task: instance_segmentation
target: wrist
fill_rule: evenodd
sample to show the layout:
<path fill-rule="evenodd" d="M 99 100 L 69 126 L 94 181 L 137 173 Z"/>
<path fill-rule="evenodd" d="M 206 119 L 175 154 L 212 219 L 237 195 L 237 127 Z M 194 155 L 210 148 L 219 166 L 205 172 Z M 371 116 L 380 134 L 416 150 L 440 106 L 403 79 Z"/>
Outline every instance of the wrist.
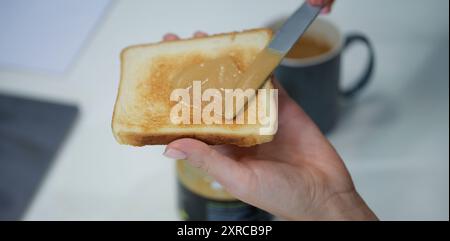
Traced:
<path fill-rule="evenodd" d="M 327 199 L 312 212 L 308 215 L 302 217 L 301 219 L 306 220 L 319 220 L 342 221 L 377 221 L 378 219 L 375 215 L 356 191 L 357 190 L 353 190 L 348 192 L 336 193 L 332 195 Z"/>
<path fill-rule="evenodd" d="M 363 200 L 356 190 L 351 191 L 342 193 L 337 193 L 331 196 L 324 204 L 324 209 L 326 213 L 323 217 L 328 220 L 332 220 L 365 221 L 375 221 L 379 219 L 376 216 Z"/>

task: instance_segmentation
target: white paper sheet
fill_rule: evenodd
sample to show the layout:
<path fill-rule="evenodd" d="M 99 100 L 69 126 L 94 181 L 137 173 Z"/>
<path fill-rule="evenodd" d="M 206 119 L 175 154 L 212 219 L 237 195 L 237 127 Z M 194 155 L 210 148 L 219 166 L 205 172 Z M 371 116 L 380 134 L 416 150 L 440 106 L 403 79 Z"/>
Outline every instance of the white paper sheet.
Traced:
<path fill-rule="evenodd" d="M 5 68 L 24 69 L 30 71 L 36 70 L 45 72 L 62 73 L 67 69 L 88 37 L 93 31 L 96 24 L 101 17 L 103 13 L 110 1 L 106 0 L 2 0 L 0 3 L 0 67 Z"/>

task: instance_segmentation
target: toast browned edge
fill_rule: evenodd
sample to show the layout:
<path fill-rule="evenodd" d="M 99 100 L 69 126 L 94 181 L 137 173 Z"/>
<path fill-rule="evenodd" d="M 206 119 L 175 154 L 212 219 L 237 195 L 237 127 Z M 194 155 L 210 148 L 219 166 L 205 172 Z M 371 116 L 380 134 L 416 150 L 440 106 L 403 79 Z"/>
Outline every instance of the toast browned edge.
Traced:
<path fill-rule="evenodd" d="M 178 139 L 187 138 L 191 138 L 199 140 L 204 142 L 210 145 L 217 145 L 230 144 L 243 147 L 247 147 L 272 141 L 274 136 L 270 135 L 256 135 L 252 136 L 246 135 L 220 134 L 221 135 L 209 134 L 164 134 L 160 135 L 146 134 L 138 134 L 134 133 L 124 134 L 119 134 L 122 143 L 134 146 L 157 145 L 165 145 L 169 143 Z"/>
<path fill-rule="evenodd" d="M 140 44 L 128 46 L 121 51 L 120 56 L 121 65 L 120 68 L 120 79 L 112 116 L 111 128 L 116 141 L 120 143 L 134 146 L 157 145 L 166 145 L 175 140 L 185 138 L 191 138 L 199 140 L 211 145 L 218 145 L 229 144 L 244 147 L 248 147 L 273 141 L 274 135 L 260 135 L 220 134 L 149 134 L 127 133 L 114 133 L 113 126 L 115 118 L 115 112 L 123 82 L 123 71 L 124 53 L 129 49 L 139 47 L 145 47 L 154 46 L 162 43 L 166 44 L 181 41 L 194 41 L 200 38 L 214 38 L 232 34 L 232 39 L 237 34 L 245 32 L 262 31 L 266 31 L 271 37 L 273 34 L 272 30 L 267 28 L 260 28 L 258 29 L 253 29 L 245 30 L 240 32 L 238 31 L 226 33 L 222 33 L 201 37 L 176 40 L 168 42 L 161 41 L 156 43 Z M 272 83 L 270 87 L 275 88 Z M 273 77 L 272 79 L 267 81 L 272 81 Z"/>

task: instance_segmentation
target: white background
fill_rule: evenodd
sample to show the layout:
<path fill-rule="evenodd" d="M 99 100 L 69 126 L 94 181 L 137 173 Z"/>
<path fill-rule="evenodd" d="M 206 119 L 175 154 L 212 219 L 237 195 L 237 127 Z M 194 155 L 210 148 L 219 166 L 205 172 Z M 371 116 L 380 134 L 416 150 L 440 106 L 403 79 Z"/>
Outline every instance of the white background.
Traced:
<path fill-rule="evenodd" d="M 110 0 L 98 0 L 94 1 L 84 0 L 2 0 L 0 3 L 0 27 L 2 35 L 0 39 L 0 66 L 6 66 L 10 68 L 20 69 L 25 68 L 37 71 L 59 73 L 64 72 L 70 65 L 83 45 L 82 44 L 93 30 L 97 21 L 104 11 Z"/>
<path fill-rule="evenodd" d="M 110 123 L 119 77 L 119 52 L 129 44 L 159 41 L 163 34 L 170 31 L 186 37 L 199 28 L 211 33 L 225 32 L 263 26 L 277 18 L 290 13 L 300 4 L 300 0 L 233 0 L 221 1 L 201 0 L 183 1 L 179 0 L 143 1 L 114 1 L 98 28 L 79 54 L 72 67 L 63 76 L 0 68 L 0 92 L 79 104 L 81 114 L 73 131 L 56 158 L 54 165 L 25 217 L 29 220 L 56 219 L 117 219 L 176 220 L 174 162 L 161 156 L 164 147 L 133 148 L 116 144 L 111 134 Z M 355 100 L 345 108 L 345 113 L 338 127 L 330 138 L 346 162 L 358 189 L 369 205 L 382 220 L 448 219 L 449 215 L 449 65 L 448 0 L 425 1 L 421 0 L 337 0 L 331 19 L 346 32 L 357 30 L 370 36 L 376 48 L 377 64 L 372 84 Z M 347 85 L 360 74 L 366 54 L 362 47 L 355 47 L 345 54 L 343 84 Z"/>

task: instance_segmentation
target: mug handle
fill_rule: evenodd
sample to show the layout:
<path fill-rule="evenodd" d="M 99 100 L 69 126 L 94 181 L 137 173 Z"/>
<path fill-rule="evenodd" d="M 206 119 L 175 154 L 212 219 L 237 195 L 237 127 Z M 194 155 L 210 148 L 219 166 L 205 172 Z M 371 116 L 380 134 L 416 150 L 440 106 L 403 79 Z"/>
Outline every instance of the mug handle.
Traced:
<path fill-rule="evenodd" d="M 345 90 L 341 90 L 341 95 L 348 99 L 353 97 L 368 84 L 373 73 L 375 62 L 375 54 L 373 46 L 368 38 L 362 34 L 354 33 L 355 34 L 350 34 L 346 36 L 344 47 L 344 52 L 350 46 L 355 43 L 360 42 L 366 45 L 369 51 L 369 57 L 367 66 L 363 74 L 356 83 L 350 88 Z"/>

